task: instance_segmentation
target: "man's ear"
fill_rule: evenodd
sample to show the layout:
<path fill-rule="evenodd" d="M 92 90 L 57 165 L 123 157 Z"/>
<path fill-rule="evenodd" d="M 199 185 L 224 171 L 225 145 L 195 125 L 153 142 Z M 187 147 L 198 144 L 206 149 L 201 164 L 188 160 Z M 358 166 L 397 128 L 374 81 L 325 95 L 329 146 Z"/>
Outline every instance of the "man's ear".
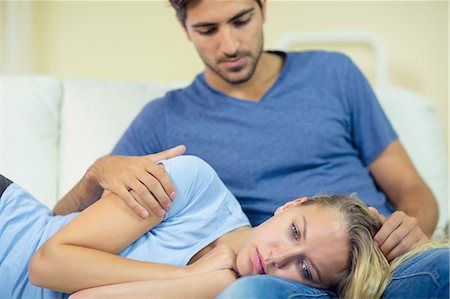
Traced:
<path fill-rule="evenodd" d="M 180 20 L 179 19 L 179 24 L 180 24 L 184 32 L 187 39 L 191 42 L 192 42 L 190 35 L 187 29 L 186 24 L 185 24 Z"/>
<path fill-rule="evenodd" d="M 267 0 L 258 0 L 256 1 L 260 1 L 262 14 L 263 22 L 267 21 L 266 20 L 266 15 L 267 11 L 266 8 L 267 4 Z"/>
<path fill-rule="evenodd" d="M 274 214 L 275 215 L 276 215 L 294 206 L 296 206 L 300 205 L 305 202 L 309 200 L 308 199 L 307 197 L 301 197 L 303 198 L 298 198 L 294 200 L 288 202 L 278 208 L 277 209 Z"/>
<path fill-rule="evenodd" d="M 189 33 L 186 26 L 186 20 L 184 20 L 184 23 L 180 18 L 176 17 L 177 20 L 179 25 L 180 25 L 186 37 L 189 41 L 192 41 Z"/>

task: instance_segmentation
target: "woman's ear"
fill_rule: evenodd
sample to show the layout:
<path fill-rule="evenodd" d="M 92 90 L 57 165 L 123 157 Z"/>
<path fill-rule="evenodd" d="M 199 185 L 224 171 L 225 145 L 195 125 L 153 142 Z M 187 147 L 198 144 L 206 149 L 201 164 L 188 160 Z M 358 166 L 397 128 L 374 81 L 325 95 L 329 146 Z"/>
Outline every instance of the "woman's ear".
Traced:
<path fill-rule="evenodd" d="M 303 198 L 298 198 L 294 200 L 288 202 L 278 208 L 277 209 L 274 214 L 275 215 L 276 215 L 290 208 L 291 207 L 300 205 L 310 199 L 306 198 L 308 197 L 301 197 Z"/>

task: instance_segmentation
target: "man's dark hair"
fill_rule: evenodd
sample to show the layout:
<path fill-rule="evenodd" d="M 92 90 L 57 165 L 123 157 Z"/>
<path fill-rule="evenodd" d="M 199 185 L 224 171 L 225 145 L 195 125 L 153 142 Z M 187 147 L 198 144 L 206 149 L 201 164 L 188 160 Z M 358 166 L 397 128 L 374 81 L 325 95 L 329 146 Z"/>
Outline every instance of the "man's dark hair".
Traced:
<path fill-rule="evenodd" d="M 179 20 L 183 25 L 184 27 L 185 23 L 187 14 L 187 6 L 192 3 L 201 0 L 169 0 L 169 1 L 171 5 L 175 10 L 176 11 L 176 15 Z M 262 8 L 262 5 L 260 0 L 255 0 L 261 8 Z"/>

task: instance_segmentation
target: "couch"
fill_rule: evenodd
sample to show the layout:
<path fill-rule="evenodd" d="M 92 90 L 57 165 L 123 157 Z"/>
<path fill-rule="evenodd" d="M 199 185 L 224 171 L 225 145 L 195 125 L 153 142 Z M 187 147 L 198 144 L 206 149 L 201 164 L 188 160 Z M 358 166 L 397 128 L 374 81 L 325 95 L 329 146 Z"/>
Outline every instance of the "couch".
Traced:
<path fill-rule="evenodd" d="M 5 75 L 0 78 L 0 112 L 1 116 L 0 155 L 0 169 L 1 173 L 23 186 L 50 208 L 74 185 L 87 169 L 98 157 L 108 154 L 127 126 L 145 103 L 164 94 L 168 90 L 185 85 L 179 82 L 170 83 L 93 80 L 63 80 L 53 77 L 37 75 Z M 392 86 L 382 86 L 375 89 L 381 103 L 417 169 L 433 191 L 439 203 L 440 213 L 439 227 L 442 228 L 448 221 L 448 190 L 447 155 L 440 125 L 437 120 L 435 108 L 431 101 L 410 90 Z"/>

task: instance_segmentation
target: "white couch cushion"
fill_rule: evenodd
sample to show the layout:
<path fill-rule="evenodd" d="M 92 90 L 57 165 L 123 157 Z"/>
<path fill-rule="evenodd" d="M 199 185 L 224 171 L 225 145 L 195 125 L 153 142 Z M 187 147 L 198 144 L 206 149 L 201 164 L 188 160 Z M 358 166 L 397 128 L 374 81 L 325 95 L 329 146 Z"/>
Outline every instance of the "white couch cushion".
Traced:
<path fill-rule="evenodd" d="M 60 197 L 67 193 L 82 176 L 90 165 L 97 159 L 102 156 L 110 153 L 112 149 L 128 126 L 144 105 L 151 100 L 162 96 L 169 90 L 182 85 L 181 83 L 164 84 L 152 83 L 142 83 L 121 81 L 81 80 L 70 80 L 64 82 L 64 99 L 62 107 L 60 151 L 60 170 L 59 193 Z"/>
<path fill-rule="evenodd" d="M 1 173 L 18 183 L 29 191 L 47 205 L 52 206 L 57 196 L 57 179 L 59 112 L 61 102 L 62 88 L 61 83 L 58 79 L 42 76 L 12 75 L 1 77 L 1 90 L 0 94 L 1 106 L 1 128 L 0 169 Z"/>

